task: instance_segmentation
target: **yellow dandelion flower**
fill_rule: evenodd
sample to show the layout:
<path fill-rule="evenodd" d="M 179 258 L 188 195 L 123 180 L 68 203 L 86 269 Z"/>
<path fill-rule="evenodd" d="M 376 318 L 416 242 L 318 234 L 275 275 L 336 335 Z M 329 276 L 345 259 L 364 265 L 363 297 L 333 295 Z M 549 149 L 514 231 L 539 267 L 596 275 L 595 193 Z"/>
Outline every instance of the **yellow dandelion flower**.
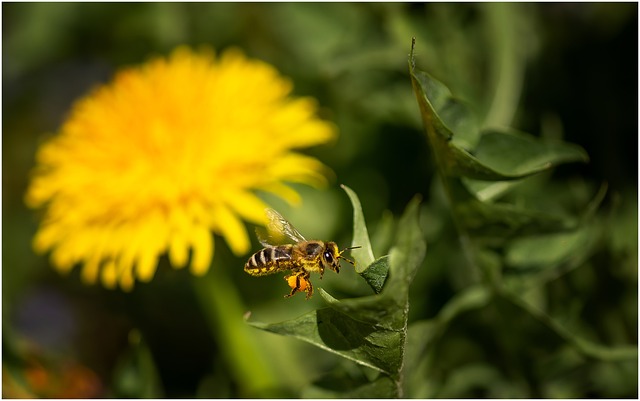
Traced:
<path fill-rule="evenodd" d="M 89 284 L 99 280 L 108 287 L 132 288 L 135 280 L 148 281 L 154 276 L 159 256 L 166 252 L 173 267 L 186 267 L 191 252 L 190 269 L 195 274 L 205 274 L 215 252 L 212 233 L 222 236 L 236 255 L 249 251 L 250 241 L 243 221 L 264 224 L 264 204 L 255 194 L 255 190 L 269 191 L 291 202 L 298 201 L 298 194 L 284 182 L 298 182 L 316 186 L 324 184 L 326 168 L 318 161 L 294 150 L 328 142 L 337 135 L 332 124 L 317 118 L 317 103 L 312 99 L 291 97 L 292 84 L 267 63 L 246 58 L 239 50 L 231 49 L 217 57 L 211 51 L 193 52 L 186 48 L 177 48 L 168 59 L 158 58 L 141 66 L 120 71 L 110 84 L 100 87 L 77 102 L 58 133 L 40 147 L 36 156 L 37 162 L 25 199 L 29 207 L 43 209 L 44 215 L 34 241 L 34 250 L 51 253 L 52 264 L 63 273 L 81 263 L 83 280 Z"/>

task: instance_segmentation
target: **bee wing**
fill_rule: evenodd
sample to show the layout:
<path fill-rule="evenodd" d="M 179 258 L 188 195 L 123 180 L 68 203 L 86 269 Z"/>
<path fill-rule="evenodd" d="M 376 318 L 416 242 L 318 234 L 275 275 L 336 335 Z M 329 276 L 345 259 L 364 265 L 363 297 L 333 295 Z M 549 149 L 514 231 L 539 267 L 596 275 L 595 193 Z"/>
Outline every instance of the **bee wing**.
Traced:
<path fill-rule="evenodd" d="M 266 247 L 288 243 L 298 243 L 306 240 L 292 224 L 288 222 L 285 218 L 276 211 L 269 208 L 265 210 L 268 219 L 268 223 L 265 229 L 260 227 L 256 228 L 256 234 L 261 244 Z"/>

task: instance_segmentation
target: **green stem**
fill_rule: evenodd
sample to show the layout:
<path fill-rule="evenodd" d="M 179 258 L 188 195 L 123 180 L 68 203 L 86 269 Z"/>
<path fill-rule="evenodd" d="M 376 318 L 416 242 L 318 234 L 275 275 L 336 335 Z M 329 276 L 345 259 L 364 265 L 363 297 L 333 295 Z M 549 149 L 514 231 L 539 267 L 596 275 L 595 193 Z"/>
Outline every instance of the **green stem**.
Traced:
<path fill-rule="evenodd" d="M 523 36 L 518 34 L 522 28 L 520 24 L 524 23 L 517 8 L 523 6 L 519 4 L 499 3 L 492 3 L 479 5 L 486 17 L 486 25 L 489 32 L 490 42 L 494 45 L 491 60 L 491 80 L 494 84 L 494 91 L 491 105 L 484 122 L 484 126 L 510 126 L 513 119 L 518 105 L 523 83 L 526 59 L 526 54 L 522 44 Z"/>
<path fill-rule="evenodd" d="M 264 349 L 256 342 L 256 336 L 251 333 L 252 328 L 247 325 L 243 319 L 244 309 L 240 298 L 234 286 L 223 271 L 224 269 L 219 268 L 216 275 L 209 275 L 194 280 L 194 288 L 203 308 L 211 330 L 219 342 L 220 348 L 235 379 L 240 385 L 241 397 L 262 397 L 269 396 L 282 385 L 276 376 L 274 369 L 269 362 L 269 358 Z"/>

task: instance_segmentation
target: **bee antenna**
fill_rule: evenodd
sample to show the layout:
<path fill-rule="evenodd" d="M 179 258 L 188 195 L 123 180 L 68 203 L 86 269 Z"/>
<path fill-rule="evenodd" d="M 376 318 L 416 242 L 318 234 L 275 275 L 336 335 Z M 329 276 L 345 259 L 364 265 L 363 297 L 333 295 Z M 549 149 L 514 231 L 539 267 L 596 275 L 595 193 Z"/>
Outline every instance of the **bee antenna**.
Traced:
<path fill-rule="evenodd" d="M 340 258 L 355 266 L 355 262 L 341 255 L 345 252 L 345 251 L 353 249 L 361 248 L 361 246 L 354 246 L 352 247 L 348 247 L 342 250 L 339 255 Z"/>
<path fill-rule="evenodd" d="M 340 258 L 346 261 L 354 266 L 355 266 L 355 261 L 353 261 L 341 255 L 340 254 Z"/>

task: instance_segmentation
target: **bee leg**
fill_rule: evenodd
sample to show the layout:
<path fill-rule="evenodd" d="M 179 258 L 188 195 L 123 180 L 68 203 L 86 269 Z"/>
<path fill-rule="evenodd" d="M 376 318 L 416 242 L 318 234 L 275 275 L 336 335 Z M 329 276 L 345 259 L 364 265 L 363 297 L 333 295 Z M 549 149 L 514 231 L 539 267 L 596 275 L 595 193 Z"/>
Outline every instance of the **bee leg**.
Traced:
<path fill-rule="evenodd" d="M 293 273 L 286 276 L 285 279 L 289 285 L 292 289 L 291 293 L 284 296 L 287 298 L 291 297 L 297 292 L 304 291 L 308 291 L 307 289 L 310 284 L 308 280 L 309 274 L 304 272 L 300 272 L 296 273 Z"/>
<path fill-rule="evenodd" d="M 303 291 L 307 293 L 306 299 L 310 298 L 313 292 L 313 288 L 311 283 L 309 280 L 310 274 L 307 272 L 300 272 L 292 274 L 286 276 L 285 279 L 289 285 L 292 289 L 291 293 L 284 296 L 287 298 L 291 297 L 297 292 Z"/>
<path fill-rule="evenodd" d="M 306 292 L 307 292 L 306 299 L 306 300 L 310 299 L 313 294 L 313 287 L 310 281 L 308 280 L 306 280 L 307 287 Z"/>

